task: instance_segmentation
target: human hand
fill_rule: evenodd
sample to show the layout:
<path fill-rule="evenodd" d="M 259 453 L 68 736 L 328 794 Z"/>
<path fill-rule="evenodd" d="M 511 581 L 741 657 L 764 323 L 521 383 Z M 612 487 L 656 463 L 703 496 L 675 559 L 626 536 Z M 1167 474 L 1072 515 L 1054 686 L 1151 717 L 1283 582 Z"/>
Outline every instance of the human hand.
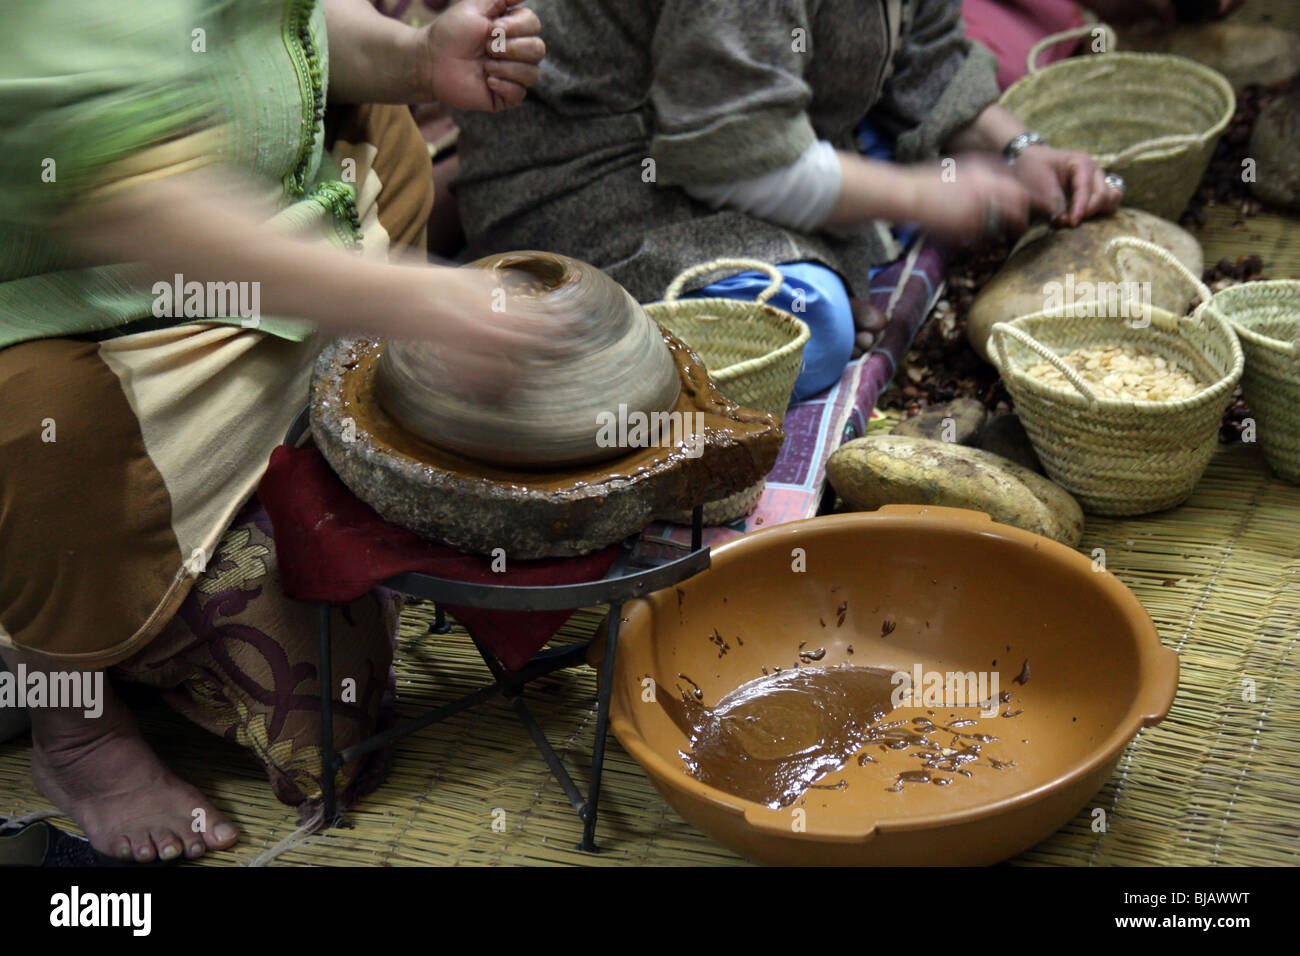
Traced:
<path fill-rule="evenodd" d="M 524 297 L 510 297 L 494 272 L 461 268 L 423 267 L 402 270 L 403 295 L 409 304 L 386 320 L 383 333 L 393 338 L 425 340 L 428 360 L 459 389 L 484 400 L 498 400 L 512 389 L 529 361 L 556 357 L 571 348 L 576 330 L 571 323 L 537 308 Z"/>
<path fill-rule="evenodd" d="M 424 75 L 429 97 L 461 110 L 499 111 L 517 106 L 538 78 L 539 64 L 545 53 L 540 21 L 534 12 L 521 6 L 522 0 L 459 0 L 421 30 L 419 47 L 425 60 Z"/>
<path fill-rule="evenodd" d="M 911 192 L 909 219 L 916 222 L 933 235 L 963 243 L 1002 239 L 1010 235 L 1017 235 L 1027 227 L 1033 196 L 1002 161 L 976 153 L 967 153 L 945 159 L 940 164 L 927 164 L 908 168 L 906 176 Z"/>
<path fill-rule="evenodd" d="M 1072 227 L 1089 218 L 1118 209 L 1124 192 L 1107 184 L 1105 171 L 1086 153 L 1067 151 L 1039 144 L 1025 149 L 1010 167 L 1016 178 L 1030 193 L 1035 207 L 1051 217 L 1053 225 Z"/>

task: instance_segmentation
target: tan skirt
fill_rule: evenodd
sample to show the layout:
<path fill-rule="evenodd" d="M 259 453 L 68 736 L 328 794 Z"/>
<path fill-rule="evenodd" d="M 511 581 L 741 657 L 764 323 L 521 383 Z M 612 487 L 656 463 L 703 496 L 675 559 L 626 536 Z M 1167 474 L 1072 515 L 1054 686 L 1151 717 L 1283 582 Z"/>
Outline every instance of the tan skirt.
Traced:
<path fill-rule="evenodd" d="M 290 342 L 253 329 L 197 322 L 96 341 L 73 339 L 40 340 L 0 350 L 0 564 L 0 646 L 17 646 L 78 667 L 103 667 L 120 661 L 144 647 L 167 623 L 215 555 L 221 536 L 252 494 L 270 455 L 307 399 L 310 374 L 320 341 Z M 428 153 L 405 107 L 364 107 L 348 112 L 337 132 L 332 155 L 356 160 L 358 204 L 366 255 L 383 255 L 420 244 L 433 196 Z"/>
<path fill-rule="evenodd" d="M 231 527 L 252 497 L 272 451 L 304 405 L 319 339 L 296 343 L 248 328 L 198 322 L 95 341 L 51 338 L 0 349 L 0 647 L 36 652 L 64 666 L 96 669 L 118 664 L 121 675 L 176 690 L 186 713 L 216 732 L 252 747 L 266 763 L 281 797 L 293 803 L 313 796 L 312 767 L 316 767 L 315 611 L 285 597 L 277 586 L 271 530 L 246 513 Z M 366 256 L 422 253 L 433 188 L 428 152 L 406 107 L 378 106 L 348 110 L 336 128 L 332 156 L 353 159 Z M 365 702 L 355 707 L 341 697 L 341 747 L 373 730 L 391 649 L 392 615 L 371 598 L 364 608 L 345 610 L 340 632 L 364 635 L 351 675 Z"/>

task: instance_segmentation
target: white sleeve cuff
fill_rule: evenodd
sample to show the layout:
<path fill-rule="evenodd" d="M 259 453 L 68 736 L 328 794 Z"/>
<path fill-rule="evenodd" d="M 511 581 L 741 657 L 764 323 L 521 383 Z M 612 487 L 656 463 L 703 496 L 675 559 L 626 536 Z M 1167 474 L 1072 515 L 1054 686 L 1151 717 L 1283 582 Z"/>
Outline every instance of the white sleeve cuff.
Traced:
<path fill-rule="evenodd" d="M 688 194 L 714 208 L 730 207 L 800 232 L 812 232 L 819 228 L 829 217 L 839 197 L 842 174 L 838 157 L 833 146 L 825 140 L 818 140 L 791 165 L 760 176 L 730 182 L 702 185 L 683 185 Z"/>

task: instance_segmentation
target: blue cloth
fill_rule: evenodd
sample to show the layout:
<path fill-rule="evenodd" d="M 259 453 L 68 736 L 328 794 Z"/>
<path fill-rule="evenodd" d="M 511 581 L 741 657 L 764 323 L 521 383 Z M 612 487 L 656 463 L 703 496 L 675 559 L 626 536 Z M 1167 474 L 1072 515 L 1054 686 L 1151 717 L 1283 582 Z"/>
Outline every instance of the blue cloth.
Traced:
<path fill-rule="evenodd" d="M 853 350 L 855 331 L 848 293 L 840 276 L 824 265 L 811 262 L 783 263 L 777 267 L 785 279 L 780 291 L 767 301 L 775 307 L 789 312 L 809 325 L 811 336 L 804 349 L 802 369 L 795 385 L 793 399 L 798 402 L 835 384 L 849 361 Z M 726 278 L 687 295 L 683 298 L 715 297 L 754 300 L 772 281 L 767 274 L 757 271 L 746 271 Z"/>
<path fill-rule="evenodd" d="M 828 267 L 812 262 L 803 261 L 777 265 L 785 279 L 779 292 L 769 300 L 771 305 L 789 312 L 809 325 L 811 335 L 804 349 L 802 369 L 794 387 L 793 401 L 801 401 L 835 385 L 850 360 L 854 345 L 855 329 L 849 297 L 842 279 Z M 757 271 L 746 271 L 711 284 L 685 297 L 715 297 L 752 300 L 770 284 L 769 276 Z M 864 118 L 855 132 L 861 152 L 875 159 L 893 160 L 895 143 L 868 118 Z M 918 233 L 914 224 L 895 227 L 895 233 L 905 247 Z M 870 271 L 873 278 L 880 271 L 879 267 Z"/>
<path fill-rule="evenodd" d="M 879 160 L 892 161 L 895 155 L 894 142 L 888 135 L 877 127 L 870 117 L 865 117 L 854 131 L 858 141 L 859 149 L 864 155 Z"/>

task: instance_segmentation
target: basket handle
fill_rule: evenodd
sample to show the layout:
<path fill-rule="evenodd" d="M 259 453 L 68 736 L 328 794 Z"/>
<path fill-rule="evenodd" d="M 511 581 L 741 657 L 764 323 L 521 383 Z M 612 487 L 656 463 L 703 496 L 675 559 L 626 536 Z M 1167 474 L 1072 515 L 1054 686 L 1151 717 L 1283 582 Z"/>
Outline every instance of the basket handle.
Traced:
<path fill-rule="evenodd" d="M 767 288 L 758 294 L 755 301 L 761 304 L 765 303 L 780 290 L 785 277 L 770 263 L 759 260 L 740 258 L 722 258 L 699 264 L 688 268 L 673 279 L 664 294 L 663 302 L 671 302 L 677 300 L 687 282 L 699 276 L 725 270 L 734 270 L 739 271 L 756 270 L 766 273 L 772 281 Z"/>
<path fill-rule="evenodd" d="M 1046 360 L 1054 367 L 1086 398 L 1091 402 L 1097 402 L 1096 393 L 1092 390 L 1077 372 L 1072 368 L 1056 353 L 1024 331 L 1006 322 L 994 323 L 991 332 L 991 339 L 998 358 L 999 371 L 1004 371 L 1009 365 L 1003 336 L 1009 336 L 1015 339 Z"/>
<path fill-rule="evenodd" d="M 1200 134 L 1173 134 L 1141 141 L 1126 148 L 1114 156 L 1110 163 L 1113 168 L 1137 160 L 1147 153 L 1181 146 L 1198 145 L 1204 140 Z"/>
<path fill-rule="evenodd" d="M 1213 291 L 1169 251 L 1153 243 L 1134 236 L 1121 236 L 1110 240 L 1106 248 L 1106 253 L 1112 262 L 1121 281 L 1129 281 L 1128 274 L 1121 257 L 1122 250 L 1127 248 L 1144 252 L 1172 270 L 1189 284 L 1201 300 L 1201 305 L 1192 316 L 1198 321 L 1201 314 L 1213 297 Z"/>
<path fill-rule="evenodd" d="M 1110 52 L 1118 47 L 1118 36 L 1112 27 L 1104 23 L 1098 22 L 1085 24 L 1046 37 L 1031 48 L 1027 57 L 1026 65 L 1028 74 L 1037 74 L 1042 69 L 1037 62 L 1042 53 L 1065 40 L 1077 39 L 1092 35 L 1097 30 L 1102 31 L 1107 41 L 1103 52 Z"/>

